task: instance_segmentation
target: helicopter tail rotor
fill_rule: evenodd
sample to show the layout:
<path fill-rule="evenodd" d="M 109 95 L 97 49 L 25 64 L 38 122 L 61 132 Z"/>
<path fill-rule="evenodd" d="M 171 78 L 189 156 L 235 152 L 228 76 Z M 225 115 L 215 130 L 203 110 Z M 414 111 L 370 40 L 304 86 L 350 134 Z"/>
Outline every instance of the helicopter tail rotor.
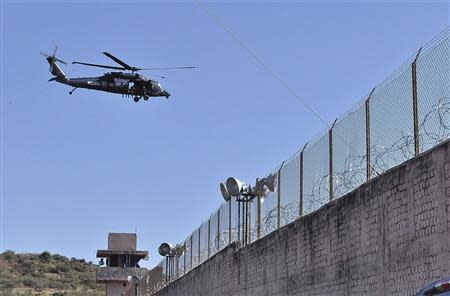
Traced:
<path fill-rule="evenodd" d="M 58 46 L 55 46 L 55 48 L 53 54 L 51 55 L 46 54 L 42 52 L 39 53 L 47 58 L 47 60 L 53 61 L 53 62 L 57 61 L 63 64 L 67 64 L 68 63 L 60 59 L 56 58 L 56 54 L 58 49 Z"/>
<path fill-rule="evenodd" d="M 66 62 L 60 59 L 56 58 L 56 54 L 58 47 L 56 46 L 54 51 L 52 55 L 49 55 L 41 52 L 41 55 L 45 56 L 47 61 L 49 64 L 50 65 L 49 70 L 56 78 L 61 78 L 66 77 L 66 76 L 62 70 L 56 62 L 59 62 L 63 64 L 67 64 Z"/>

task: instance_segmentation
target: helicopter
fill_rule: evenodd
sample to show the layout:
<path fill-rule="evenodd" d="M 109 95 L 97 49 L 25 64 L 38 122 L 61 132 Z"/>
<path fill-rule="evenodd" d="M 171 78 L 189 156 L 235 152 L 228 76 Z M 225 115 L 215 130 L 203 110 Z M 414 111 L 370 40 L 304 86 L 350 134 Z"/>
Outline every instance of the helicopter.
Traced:
<path fill-rule="evenodd" d="M 136 103 L 141 99 L 146 101 L 151 97 L 165 97 L 167 100 L 171 94 L 157 81 L 136 72 L 146 70 L 161 70 L 184 69 L 190 69 L 197 68 L 192 66 L 182 67 L 140 68 L 131 66 L 111 54 L 107 52 L 101 52 L 120 66 L 113 66 L 79 62 L 72 62 L 72 64 L 77 64 L 95 67 L 118 70 L 123 70 L 118 72 L 111 72 L 105 73 L 101 76 L 97 77 L 91 77 L 71 78 L 67 77 L 60 67 L 57 62 L 67 64 L 66 62 L 56 57 L 57 48 L 56 46 L 53 54 L 49 55 L 41 52 L 45 57 L 50 66 L 49 70 L 54 77 L 50 78 L 49 81 L 54 81 L 74 87 L 69 93 L 71 95 L 78 88 L 90 89 L 120 94 L 127 97 L 131 96 Z M 166 77 L 153 74 L 153 75 L 164 79 Z"/>

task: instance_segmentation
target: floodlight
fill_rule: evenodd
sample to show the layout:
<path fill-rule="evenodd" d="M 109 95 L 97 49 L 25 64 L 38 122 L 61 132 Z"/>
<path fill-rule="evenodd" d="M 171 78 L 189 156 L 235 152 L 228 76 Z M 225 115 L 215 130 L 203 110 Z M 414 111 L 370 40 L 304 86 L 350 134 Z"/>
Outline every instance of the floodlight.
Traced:
<path fill-rule="evenodd" d="M 172 254 L 173 252 L 173 248 L 171 244 L 167 242 L 164 242 L 159 246 L 158 251 L 161 256 L 168 256 Z"/>
<path fill-rule="evenodd" d="M 128 276 L 127 279 L 128 282 L 134 285 L 140 284 L 139 283 L 139 278 L 135 276 Z"/>
<path fill-rule="evenodd" d="M 227 189 L 225 184 L 221 182 L 220 185 L 220 187 L 221 193 L 223 197 L 226 202 L 230 200 L 231 198 L 231 196 Z"/>
<path fill-rule="evenodd" d="M 229 177 L 226 182 L 226 186 L 227 190 L 231 196 L 238 196 L 241 194 L 244 187 L 244 186 L 248 185 L 233 177 Z"/>

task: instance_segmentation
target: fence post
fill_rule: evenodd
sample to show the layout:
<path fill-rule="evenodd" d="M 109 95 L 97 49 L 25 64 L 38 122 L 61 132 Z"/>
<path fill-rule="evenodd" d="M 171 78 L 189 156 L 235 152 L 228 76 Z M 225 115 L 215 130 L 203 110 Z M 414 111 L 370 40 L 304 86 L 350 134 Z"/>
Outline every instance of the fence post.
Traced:
<path fill-rule="evenodd" d="M 210 227 L 211 221 L 211 215 L 210 218 L 208 220 L 208 242 L 207 259 L 211 258 L 210 257 L 211 247 L 211 231 Z"/>
<path fill-rule="evenodd" d="M 370 100 L 375 89 L 376 88 L 373 88 L 365 102 L 365 106 L 366 130 L 366 167 L 367 181 L 369 181 L 371 177 L 371 152 L 370 131 Z"/>
<path fill-rule="evenodd" d="M 217 245 L 216 254 L 219 251 L 220 247 L 221 232 L 220 231 L 220 222 L 221 218 L 220 220 L 221 214 L 221 208 L 220 206 L 218 211 L 217 218 L 217 239 L 216 243 Z"/>
<path fill-rule="evenodd" d="M 193 237 L 192 239 L 193 235 L 191 233 L 190 240 L 190 244 L 191 248 L 189 249 L 191 249 L 190 253 L 191 251 L 190 262 L 191 260 L 190 264 L 190 267 L 192 270 L 193 266 Z"/>
<path fill-rule="evenodd" d="M 308 142 L 307 141 L 301 151 L 300 156 L 300 194 L 299 209 L 299 213 L 300 217 L 303 216 L 303 191 L 304 187 L 303 180 L 304 180 L 303 175 L 303 155 L 304 151 L 308 144 Z"/>
<path fill-rule="evenodd" d="M 197 266 L 200 265 L 201 255 L 201 224 L 200 227 L 198 229 L 198 252 L 197 256 L 198 256 L 197 262 Z"/>
<path fill-rule="evenodd" d="M 283 168 L 284 160 L 283 163 L 278 171 L 277 176 L 277 184 L 278 188 L 277 193 L 277 229 L 279 229 L 281 224 L 281 220 L 280 222 L 281 216 L 281 195 L 280 197 L 281 191 L 281 170 L 282 166 Z"/>
<path fill-rule="evenodd" d="M 337 118 L 333 123 L 329 130 L 329 176 L 329 200 L 332 201 L 334 196 L 333 187 L 333 133 L 332 131 L 337 120 Z"/>
<path fill-rule="evenodd" d="M 420 48 L 411 66 L 412 68 L 412 81 L 413 109 L 414 131 L 415 156 L 417 157 L 418 156 L 420 152 L 419 133 L 418 111 L 417 92 L 417 82 L 416 67 L 416 63 L 422 48 Z"/>
<path fill-rule="evenodd" d="M 184 242 L 183 247 L 184 252 L 183 263 L 183 275 L 186 274 L 186 252 L 187 254 L 186 249 L 186 242 Z"/>

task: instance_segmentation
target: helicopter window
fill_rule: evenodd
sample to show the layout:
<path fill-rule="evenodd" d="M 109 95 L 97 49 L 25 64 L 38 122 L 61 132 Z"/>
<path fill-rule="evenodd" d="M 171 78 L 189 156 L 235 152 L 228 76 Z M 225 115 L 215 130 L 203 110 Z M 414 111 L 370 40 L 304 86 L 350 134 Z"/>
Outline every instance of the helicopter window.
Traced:
<path fill-rule="evenodd" d="M 118 86 L 124 86 L 128 85 L 128 80 L 119 78 L 115 78 L 114 81 L 115 85 Z"/>

